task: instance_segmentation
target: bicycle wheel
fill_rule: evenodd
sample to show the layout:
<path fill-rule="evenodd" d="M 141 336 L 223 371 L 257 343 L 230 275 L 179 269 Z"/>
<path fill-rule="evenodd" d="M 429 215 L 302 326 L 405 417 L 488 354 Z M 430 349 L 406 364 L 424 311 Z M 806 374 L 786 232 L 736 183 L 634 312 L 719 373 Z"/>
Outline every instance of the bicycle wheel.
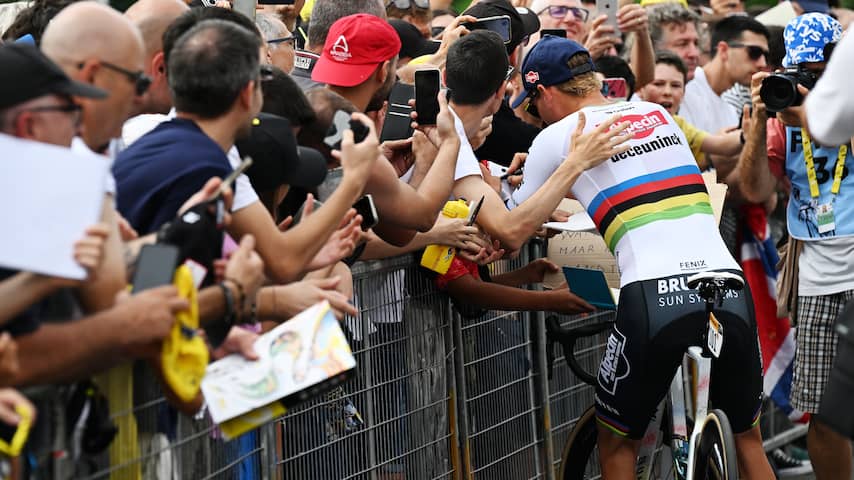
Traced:
<path fill-rule="evenodd" d="M 738 476 L 737 458 L 735 448 L 733 432 L 726 416 L 722 411 L 714 409 L 709 412 L 703 425 L 702 430 L 697 446 L 696 460 L 694 464 L 695 472 L 694 478 L 698 480 L 737 480 Z"/>
<path fill-rule="evenodd" d="M 601 477 L 598 451 L 596 447 L 597 437 L 597 432 L 595 416 L 595 408 L 589 407 L 579 419 L 570 434 L 563 450 L 558 478 L 564 480 L 583 480 Z"/>

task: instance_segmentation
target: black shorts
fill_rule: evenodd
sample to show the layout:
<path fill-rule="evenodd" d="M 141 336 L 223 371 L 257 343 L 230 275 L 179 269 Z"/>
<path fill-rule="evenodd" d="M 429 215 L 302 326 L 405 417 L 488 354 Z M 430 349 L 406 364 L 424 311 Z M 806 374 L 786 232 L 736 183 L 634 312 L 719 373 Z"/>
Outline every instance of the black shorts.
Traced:
<path fill-rule="evenodd" d="M 617 434 L 634 439 L 641 439 L 656 408 L 669 389 L 672 379 L 689 346 L 700 345 L 708 325 L 704 302 L 697 292 L 686 287 L 687 275 L 634 282 L 621 289 L 616 322 L 608 339 L 606 351 L 599 369 L 596 391 L 596 412 L 598 422 Z M 761 406 L 762 384 L 762 371 L 752 298 L 745 282 L 745 289 L 728 295 L 722 306 L 715 309 L 715 315 L 722 324 L 724 339 L 719 359 L 712 358 L 710 400 L 714 408 L 722 409 L 726 413 L 735 433 L 747 432 L 757 421 Z"/>

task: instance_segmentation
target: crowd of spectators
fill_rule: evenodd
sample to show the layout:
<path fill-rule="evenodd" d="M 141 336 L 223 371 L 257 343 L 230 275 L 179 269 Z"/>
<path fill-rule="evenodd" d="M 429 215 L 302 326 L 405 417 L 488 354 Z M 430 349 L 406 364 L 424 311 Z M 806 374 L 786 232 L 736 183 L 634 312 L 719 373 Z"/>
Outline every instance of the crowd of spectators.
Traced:
<path fill-rule="evenodd" d="M 514 255 L 533 236 L 547 236 L 542 223 L 570 216 L 557 208 L 576 179 L 578 162 L 565 161 L 524 201 L 516 203 L 511 194 L 524 180 L 524 158 L 541 129 L 558 120 L 549 88 L 542 90 L 548 101 L 511 102 L 525 91 L 524 59 L 546 36 L 562 35 L 582 46 L 603 77 L 626 79 L 629 100 L 661 104 L 682 130 L 701 170 L 713 169 L 730 190 L 726 207 L 737 221 L 732 238 L 766 234 L 767 221 L 787 205 L 788 237 L 788 264 L 794 264 L 795 291 L 783 301 L 799 327 L 793 406 L 807 413 L 817 412 L 835 350 L 834 318 L 854 293 L 854 207 L 842 197 L 854 193 L 843 164 L 851 149 L 810 144 L 800 106 L 769 115 L 760 92 L 762 81 L 779 68 L 803 68 L 819 77 L 848 24 L 849 12 L 812 0 L 794 3 L 798 18 L 768 26 L 747 13 L 743 2 L 623 1 L 612 20 L 587 0 L 299 0 L 290 5 L 258 5 L 254 19 L 237 12 L 229 1 L 138 0 L 123 12 L 95 1 L 33 0 L 2 28 L 0 51 L 0 135 L 65 148 L 69 161 L 94 155 L 110 170 L 103 185 L 89 185 L 104 196 L 100 215 L 73 246 L 74 260 L 87 271 L 86 279 L 73 280 L 9 268 L 0 271 L 0 421 L 16 425 L 20 404 L 37 413 L 40 399 L 23 396 L 34 385 L 58 391 L 129 361 L 156 372 L 161 344 L 188 303 L 172 285 L 127 294 L 142 246 L 160 242 L 180 244 L 181 258 L 198 266 L 198 316 L 214 360 L 233 353 L 254 359 L 253 339 L 315 303 L 328 300 L 339 318 L 359 316 L 360 299 L 353 299 L 352 263 L 415 253 L 434 243 L 458 249 L 449 273 L 431 276 L 457 303 L 482 309 L 547 310 L 571 315 L 595 309 L 565 287 L 540 292 L 519 287 L 540 282 L 559 267 L 545 258 L 503 275 L 490 275 L 488 264 Z M 442 87 L 436 124 L 422 125 L 413 110 L 411 136 L 379 141 L 394 108 L 388 97 L 424 69 L 439 69 Z M 817 478 L 850 477 L 852 453 L 848 440 L 813 420 L 807 444 Z M 603 148 L 610 139 L 591 132 L 578 137 L 567 154 L 589 168 L 609 157 Z M 364 140 L 346 130 L 339 148 L 323 142 L 339 110 L 364 127 Z M 440 214 L 448 199 L 483 200 L 474 225 Z M 372 196 L 379 222 L 365 231 L 353 204 L 367 193 Z M 493 32 L 466 28 L 478 19 L 507 16 L 510 26 L 507 40 Z M 247 155 L 255 162 L 226 189 L 221 184 Z M 835 206 L 835 225 L 815 224 L 817 209 Z M 180 411 L 195 413 L 204 403 L 200 396 L 188 402 L 169 397 Z M 819 192 L 804 172 L 804 156 L 818 165 Z M 405 280 L 396 274 L 382 280 L 402 299 Z M 398 310 L 384 309 L 383 317 L 361 321 L 404 322 Z M 493 177 L 488 162 L 509 168 L 511 176 Z M 33 452 L 50 436 L 31 438 Z M 187 220 L 187 211 L 207 220 L 196 224 Z M 19 464 L 24 479 L 35 466 Z M 740 259 L 736 239 L 728 244 Z"/>

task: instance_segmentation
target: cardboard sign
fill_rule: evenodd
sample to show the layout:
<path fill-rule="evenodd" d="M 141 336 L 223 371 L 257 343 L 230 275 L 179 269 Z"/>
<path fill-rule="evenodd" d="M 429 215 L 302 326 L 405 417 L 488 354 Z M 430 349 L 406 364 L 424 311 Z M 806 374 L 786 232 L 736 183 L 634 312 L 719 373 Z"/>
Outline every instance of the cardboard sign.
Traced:
<path fill-rule="evenodd" d="M 561 267 L 575 267 L 601 270 L 604 274 L 610 288 L 620 288 L 620 277 L 615 258 L 608 249 L 601 235 L 595 232 L 575 232 L 567 231 L 559 234 L 549 239 L 547 256 L 549 260 Z M 552 274 L 547 274 L 544 279 L 544 287 L 549 288 L 555 288 L 566 281 L 562 272 Z M 564 199 L 558 208 L 571 213 L 583 212 L 584 210 L 581 204 L 575 200 Z"/>

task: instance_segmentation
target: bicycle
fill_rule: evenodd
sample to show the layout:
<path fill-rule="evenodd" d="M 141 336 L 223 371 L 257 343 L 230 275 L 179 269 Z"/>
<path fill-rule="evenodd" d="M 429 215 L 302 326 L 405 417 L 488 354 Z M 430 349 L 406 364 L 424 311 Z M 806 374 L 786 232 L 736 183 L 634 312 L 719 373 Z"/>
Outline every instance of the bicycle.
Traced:
<path fill-rule="evenodd" d="M 714 315 L 714 309 L 720 306 L 728 293 L 743 290 L 744 282 L 740 276 L 724 272 L 701 272 L 687 279 L 688 287 L 697 291 L 705 303 L 706 315 L 709 319 L 710 329 L 704 333 L 701 346 L 694 345 L 688 348 L 682 364 L 674 375 L 669 393 L 660 403 L 643 437 L 638 457 L 637 478 L 641 480 L 656 479 L 701 480 L 711 479 L 732 480 L 739 478 L 733 433 L 725 413 L 716 409 L 708 409 L 711 355 L 718 356 L 723 339 L 722 330 Z M 577 421 L 563 449 L 558 479 L 567 480 L 581 480 L 594 477 L 598 471 L 599 461 L 596 449 L 597 433 L 595 408 L 591 406 Z M 550 368 L 554 358 L 552 347 L 557 342 L 563 347 L 565 361 L 578 378 L 592 386 L 596 386 L 596 376 L 584 371 L 575 356 L 575 347 L 578 339 L 602 333 L 611 328 L 613 320 L 571 329 L 562 328 L 555 317 L 547 317 L 546 324 Z M 692 385 L 692 374 L 686 370 L 692 361 L 695 367 Z"/>

